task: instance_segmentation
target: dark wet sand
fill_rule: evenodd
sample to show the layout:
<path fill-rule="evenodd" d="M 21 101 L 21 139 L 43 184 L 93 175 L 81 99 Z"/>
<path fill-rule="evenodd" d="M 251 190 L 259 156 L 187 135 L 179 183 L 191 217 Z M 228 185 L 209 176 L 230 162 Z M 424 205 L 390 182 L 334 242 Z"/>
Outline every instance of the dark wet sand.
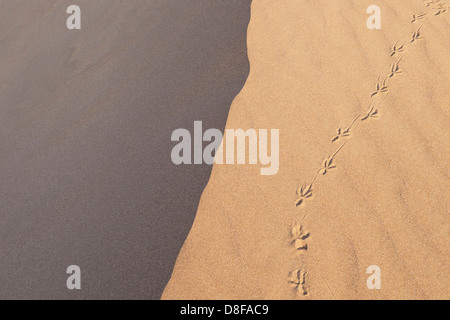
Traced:
<path fill-rule="evenodd" d="M 34 1 L 1 0 L 0 8 L 0 299 L 65 299 L 158 299 L 170 277 L 175 260 L 192 224 L 201 194 L 210 176 L 210 166 L 174 166 L 170 158 L 172 131 L 178 128 L 192 129 L 194 120 L 202 120 L 205 128 L 224 128 L 230 104 L 245 82 L 249 69 L 246 51 L 246 31 L 250 15 L 250 0 L 180 0 L 76 1 L 82 10 L 82 31 L 70 31 L 65 28 L 66 9 L 73 1 L 47 0 Z M 74 263 L 82 269 L 82 291 L 69 291 L 66 287 L 66 268 Z"/>

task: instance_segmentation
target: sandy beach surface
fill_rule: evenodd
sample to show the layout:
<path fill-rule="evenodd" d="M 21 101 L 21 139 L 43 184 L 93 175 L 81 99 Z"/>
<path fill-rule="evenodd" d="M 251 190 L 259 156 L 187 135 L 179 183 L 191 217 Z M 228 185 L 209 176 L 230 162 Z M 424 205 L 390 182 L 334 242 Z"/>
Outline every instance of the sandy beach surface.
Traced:
<path fill-rule="evenodd" d="M 316 1 L 298 0 L 277 1 L 259 0 L 253 2 L 247 40 L 250 73 L 242 91 L 233 100 L 226 128 L 276 128 L 280 130 L 280 170 L 276 176 L 261 176 L 256 165 L 215 165 L 207 186 L 203 193 L 193 226 L 179 255 L 170 281 L 162 296 L 166 299 L 448 299 L 450 278 L 449 211 L 450 190 L 449 169 L 450 139 L 449 121 L 450 81 L 450 10 L 439 12 L 439 2 L 430 3 L 420 0 L 396 1 L 379 0 L 376 4 L 382 9 L 382 26 L 380 30 L 368 30 L 366 9 L 374 2 L 363 0 Z M 374 264 L 381 269 L 381 290 L 368 290 L 366 269 Z M 416 22 L 412 16 L 427 13 Z"/>

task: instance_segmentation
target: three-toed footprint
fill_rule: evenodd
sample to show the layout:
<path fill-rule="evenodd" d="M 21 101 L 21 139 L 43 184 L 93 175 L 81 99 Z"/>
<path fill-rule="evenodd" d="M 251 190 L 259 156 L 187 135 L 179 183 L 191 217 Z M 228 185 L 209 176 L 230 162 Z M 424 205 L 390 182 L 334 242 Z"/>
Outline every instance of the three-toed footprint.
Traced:
<path fill-rule="evenodd" d="M 288 280 L 289 284 L 293 287 L 295 291 L 304 295 L 304 296 L 308 295 L 308 292 L 305 285 L 306 281 L 306 277 L 307 273 L 306 272 L 302 270 L 297 269 L 295 270 L 294 270 L 289 273 Z"/>
<path fill-rule="evenodd" d="M 309 238 L 310 234 L 309 232 L 304 230 L 302 226 L 298 224 L 296 224 L 292 227 L 291 232 L 291 242 L 294 246 L 297 251 L 307 251 L 308 249 L 308 244 L 306 240 Z"/>

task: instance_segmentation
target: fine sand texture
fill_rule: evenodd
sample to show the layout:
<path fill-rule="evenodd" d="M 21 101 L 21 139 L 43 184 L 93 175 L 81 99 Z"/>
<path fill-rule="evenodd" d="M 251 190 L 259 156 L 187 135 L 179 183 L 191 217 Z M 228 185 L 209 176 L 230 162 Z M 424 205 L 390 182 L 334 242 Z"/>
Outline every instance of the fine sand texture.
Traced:
<path fill-rule="evenodd" d="M 244 84 L 249 70 L 246 48 L 246 35 L 250 14 L 250 0 L 75 0 L 0 0 L 0 299 L 159 299 L 168 281 L 177 256 L 193 222 L 201 194 L 209 179 L 211 165 L 176 166 L 171 160 L 171 133 L 178 128 L 193 130 L 194 121 L 203 120 L 205 125 L 223 130 L 231 103 Z M 81 30 L 67 30 L 67 6 L 75 4 L 81 7 Z M 81 290 L 68 291 L 66 268 L 77 264 L 81 269 Z"/>
<path fill-rule="evenodd" d="M 209 182 L 203 193 L 193 226 L 178 257 L 171 279 L 162 296 L 166 299 L 448 299 L 450 278 L 449 211 L 450 194 L 449 169 L 450 139 L 449 123 L 450 79 L 450 13 L 444 2 L 415 0 L 396 1 L 380 0 L 376 3 L 382 10 L 381 30 L 368 30 L 366 9 L 374 2 L 363 0 L 289 0 L 285 1 L 259 0 L 253 2 L 247 42 L 250 65 L 250 75 L 244 87 L 232 104 L 226 128 L 280 129 L 280 172 L 273 176 L 260 176 L 258 165 L 215 165 Z M 381 290 L 368 290 L 366 269 L 374 264 L 381 269 Z"/>

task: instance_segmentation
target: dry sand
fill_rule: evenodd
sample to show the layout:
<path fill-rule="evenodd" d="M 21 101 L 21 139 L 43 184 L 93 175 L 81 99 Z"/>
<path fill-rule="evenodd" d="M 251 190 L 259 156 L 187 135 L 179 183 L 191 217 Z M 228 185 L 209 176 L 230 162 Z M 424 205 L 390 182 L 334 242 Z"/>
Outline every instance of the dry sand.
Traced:
<path fill-rule="evenodd" d="M 380 0 L 376 2 L 382 9 L 382 30 L 368 30 L 366 9 L 374 1 L 358 0 L 291 0 L 285 1 L 260 0 L 253 1 L 248 36 L 250 75 L 243 89 L 233 102 L 226 128 L 280 128 L 280 170 L 277 176 L 260 176 L 258 166 L 216 165 L 202 197 L 194 224 L 178 258 L 172 277 L 163 294 L 164 299 L 400 299 L 450 299 L 449 282 L 449 151 L 450 51 L 449 12 L 434 16 L 435 9 L 419 22 L 411 23 L 412 15 L 428 11 L 423 0 L 394 1 Z M 336 167 L 324 175 L 319 175 L 312 186 L 313 196 L 297 209 L 294 203 L 298 185 L 309 185 L 324 161 L 345 141 L 349 141 L 335 158 Z M 376 87 L 377 77 L 389 74 L 391 65 L 403 54 L 401 73 L 387 79 L 388 94 L 382 102 L 383 93 L 370 98 Z M 290 232 L 293 225 L 298 224 L 311 235 L 306 239 L 308 250 L 295 250 Z M 366 268 L 374 264 L 381 268 L 382 290 L 368 290 Z M 289 272 L 300 270 L 306 273 L 304 284 L 297 287 L 288 282 Z M 339 127 L 346 129 L 358 114 L 350 136 L 331 142 Z M 406 43 L 404 52 L 390 57 L 390 47 L 397 42 Z M 374 102 L 377 116 L 361 121 Z M 412 34 L 421 24 L 421 39 L 410 42 Z"/>

